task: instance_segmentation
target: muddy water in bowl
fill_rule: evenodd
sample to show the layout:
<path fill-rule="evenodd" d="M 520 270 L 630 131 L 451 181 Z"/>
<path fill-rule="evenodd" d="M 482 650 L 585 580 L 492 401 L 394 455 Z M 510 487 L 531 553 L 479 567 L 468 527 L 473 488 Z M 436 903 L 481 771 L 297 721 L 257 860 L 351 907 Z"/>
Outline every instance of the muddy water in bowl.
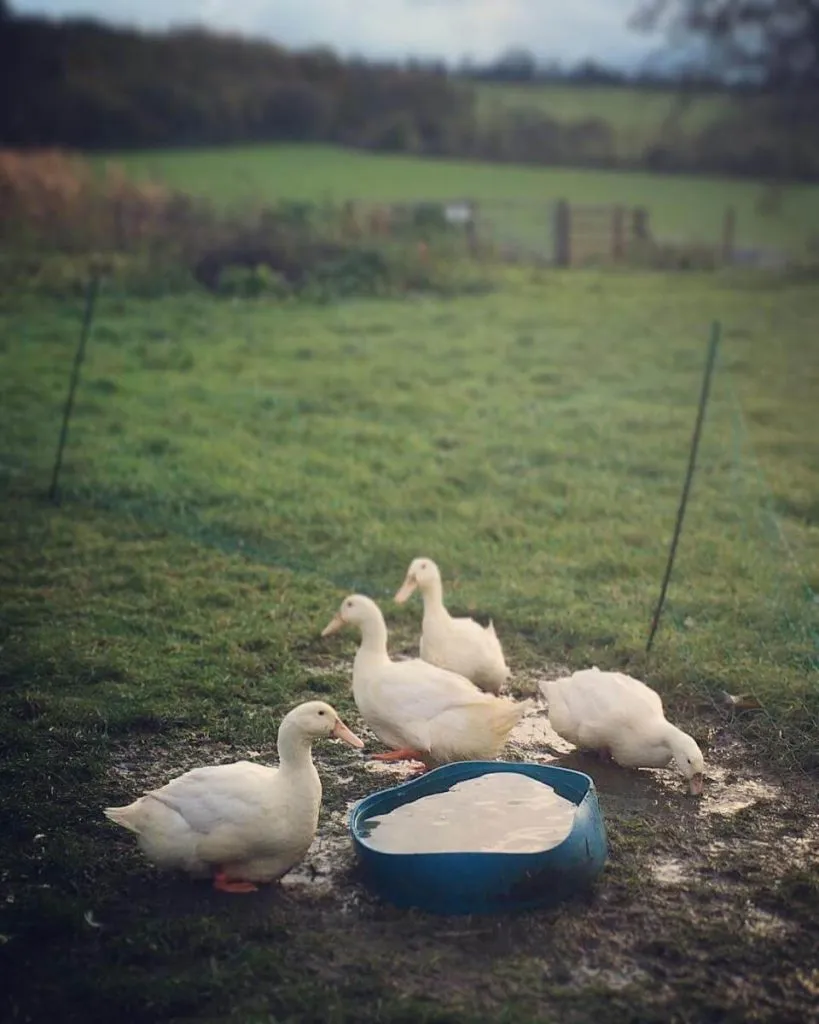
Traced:
<path fill-rule="evenodd" d="M 489 774 L 457 783 L 446 792 L 433 794 L 400 806 L 387 814 L 371 817 L 362 823 L 362 833 L 371 847 L 388 853 L 441 853 L 452 852 L 531 853 L 551 849 L 563 841 L 571 831 L 577 806 L 557 794 L 551 786 L 514 772 Z"/>

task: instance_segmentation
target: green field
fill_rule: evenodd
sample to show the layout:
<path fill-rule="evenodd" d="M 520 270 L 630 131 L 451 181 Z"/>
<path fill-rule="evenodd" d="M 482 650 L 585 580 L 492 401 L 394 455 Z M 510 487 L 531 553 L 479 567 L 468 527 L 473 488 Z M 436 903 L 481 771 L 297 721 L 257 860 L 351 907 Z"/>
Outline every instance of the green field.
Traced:
<path fill-rule="evenodd" d="M 817 287 L 774 278 L 574 272 L 515 275 L 498 291 L 470 298 L 356 302 L 326 306 L 227 301 L 196 293 L 150 301 L 104 292 L 90 342 L 56 509 L 43 501 L 81 311 L 79 302 L 7 294 L 0 309 L 3 630 L 0 663 L 4 894 L 0 920 L 8 1019 L 90 1022 L 180 1020 L 429 1024 L 606 1019 L 614 1022 L 724 1019 L 739 996 L 748 1020 L 809 1019 L 819 879 L 789 853 L 812 819 L 797 775 L 779 805 L 753 805 L 735 816 L 701 814 L 673 785 L 598 776 L 613 854 L 597 895 L 584 903 L 505 920 L 443 921 L 382 906 L 344 868 L 336 895 L 313 897 L 296 889 L 225 901 L 183 881 L 158 878 L 99 811 L 196 764 L 270 752 L 280 716 L 297 701 L 322 695 L 359 729 L 349 686 L 354 638 L 323 640 L 318 635 L 347 591 L 366 591 L 383 603 L 396 652 L 415 649 L 420 616 L 416 600 L 400 609 L 390 601 L 411 557 L 426 553 L 441 562 L 452 609 L 494 618 L 521 691 L 553 664 L 624 666 L 650 680 L 705 749 L 713 791 L 766 765 L 814 767 L 819 706 L 816 647 L 819 546 Z M 650 662 L 642 653 L 675 516 L 711 320 L 724 321 L 724 344 L 667 612 Z M 322 828 L 342 830 L 345 804 L 373 789 L 374 780 L 347 751 L 316 751 L 326 792 Z M 230 162 L 202 154 L 162 158 L 182 182 L 185 165 L 212 189 Z M 667 889 L 649 882 L 657 856 L 685 859 L 691 882 Z M 731 722 L 721 692 L 755 695 L 763 707 Z M 787 923 L 787 932 L 752 933 L 744 923 L 754 906 Z M 257 172 L 276 161 L 258 152 Z"/>
<path fill-rule="evenodd" d="M 719 94 L 699 96 L 683 99 L 676 93 L 669 91 L 601 86 L 576 86 L 550 83 L 529 85 L 517 84 L 486 83 L 475 85 L 479 117 L 486 122 L 496 121 L 513 109 L 532 109 L 562 122 L 575 122 L 590 119 L 602 119 L 610 126 L 617 138 L 619 154 L 624 156 L 634 154 L 663 137 L 691 135 L 731 112 L 740 101 Z"/>
<path fill-rule="evenodd" d="M 268 146 L 121 154 L 113 157 L 137 176 L 154 179 L 224 204 L 254 204 L 281 199 L 340 202 L 349 198 L 377 201 L 435 200 L 467 197 L 483 201 L 490 220 L 519 219 L 520 214 L 502 205 L 512 201 L 523 204 L 527 223 L 542 218 L 546 233 L 550 204 L 562 197 L 578 203 L 619 203 L 649 207 L 654 234 L 664 240 L 718 242 L 726 204 L 737 209 L 737 242 L 741 245 L 770 245 L 800 249 L 819 229 L 819 186 L 793 185 L 784 192 L 780 211 L 767 215 L 758 208 L 763 189 L 760 183 L 653 174 L 509 166 L 375 154 L 323 146 Z"/>
<path fill-rule="evenodd" d="M 710 319 L 721 317 L 728 332 L 715 397 L 677 597 L 682 618 L 708 606 L 696 637 L 697 675 L 730 688 L 755 683 L 776 706 L 783 687 L 809 694 L 798 652 L 778 649 L 795 638 L 775 629 L 763 671 L 755 624 L 791 577 L 778 545 L 757 547 L 754 453 L 758 453 L 776 506 L 788 511 L 786 530 L 809 567 L 817 558 L 816 503 L 819 463 L 815 422 L 816 350 L 805 334 L 817 308 L 815 290 L 806 286 L 755 291 L 649 275 L 580 276 L 447 303 L 361 303 L 321 309 L 299 304 L 233 306 L 197 296 L 144 304 L 108 299 L 100 315 L 72 430 L 64 483 L 77 511 L 106 508 L 113 517 L 147 516 L 195 541 L 247 546 L 261 561 L 326 581 L 330 608 L 342 590 L 364 587 L 383 595 L 416 549 L 427 548 L 463 580 L 464 598 L 508 621 L 528 657 L 545 650 L 578 660 L 638 652 L 662 570 L 684 466 Z M 24 490 L 46 480 L 72 350 L 74 310 L 58 307 L 7 314 L 2 397 L 6 413 L 3 450 Z M 691 636 L 671 631 L 655 671 L 690 687 Z M 750 634 L 735 640 L 736 657 L 725 660 L 727 622 L 736 624 L 738 579 Z M 143 680 L 132 696 L 141 715 L 164 699 Z M 744 415 L 735 407 L 734 391 L 748 402 Z M 68 705 L 81 711 L 84 702 L 74 694 Z"/>

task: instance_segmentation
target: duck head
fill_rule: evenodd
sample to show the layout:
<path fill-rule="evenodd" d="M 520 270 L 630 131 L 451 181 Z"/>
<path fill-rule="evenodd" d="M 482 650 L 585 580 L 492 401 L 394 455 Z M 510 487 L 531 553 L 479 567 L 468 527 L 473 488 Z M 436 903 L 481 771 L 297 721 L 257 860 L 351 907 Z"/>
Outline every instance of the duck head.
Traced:
<path fill-rule="evenodd" d="M 435 585 L 440 585 L 441 579 L 440 572 L 435 562 L 425 556 L 413 560 L 408 569 L 403 583 L 393 599 L 399 604 L 403 603 L 419 588 L 423 592 L 428 588 Z"/>
<path fill-rule="evenodd" d="M 689 782 L 689 790 L 692 795 L 701 796 L 703 792 L 704 780 L 704 757 L 697 743 L 691 736 L 673 726 L 668 739 L 668 744 L 678 769 Z"/>
<path fill-rule="evenodd" d="M 339 739 L 356 749 L 361 749 L 364 745 L 363 741 L 346 726 L 332 706 L 322 701 L 311 701 L 300 704 L 289 712 L 282 721 L 282 726 L 312 739 L 327 738 Z"/>
<path fill-rule="evenodd" d="M 382 618 L 381 613 L 374 601 L 364 595 L 354 594 L 345 598 L 335 616 L 322 631 L 321 636 L 325 637 L 335 633 L 347 625 L 362 627 L 366 622 Z"/>

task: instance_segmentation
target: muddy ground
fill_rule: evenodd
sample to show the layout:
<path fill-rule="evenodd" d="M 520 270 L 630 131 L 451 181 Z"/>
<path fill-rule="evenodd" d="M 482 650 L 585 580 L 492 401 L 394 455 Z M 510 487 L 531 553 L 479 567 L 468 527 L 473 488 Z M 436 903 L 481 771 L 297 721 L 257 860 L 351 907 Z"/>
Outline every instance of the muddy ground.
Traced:
<path fill-rule="evenodd" d="M 61 970 L 74 972 L 64 998 L 50 966 L 12 935 L 5 946 L 17 970 L 11 1007 L 19 1020 L 103 1020 L 127 1013 L 131 1020 L 358 1021 L 767 1022 L 819 1022 L 819 821 L 814 785 L 806 776 L 779 780 L 753 767 L 752 754 L 716 723 L 711 729 L 704 799 L 691 798 L 673 770 L 628 772 L 573 753 L 549 728 L 543 703 L 513 733 L 508 758 L 547 761 L 587 770 L 595 779 L 609 834 L 610 860 L 593 893 L 553 909 L 503 917 L 439 917 L 391 908 L 372 896 L 354 861 L 347 831 L 347 809 L 356 799 L 405 776 L 409 768 L 372 763 L 338 744 L 320 745 L 315 756 L 326 787 L 320 832 L 305 862 L 279 884 L 253 896 L 229 896 L 212 892 L 207 885 L 159 876 L 143 865 L 129 837 L 100 822 L 95 833 L 118 884 L 93 888 L 80 930 L 71 934 Z M 114 746 L 107 770 L 112 792 L 136 793 L 206 759 L 202 741 L 185 746 L 154 736 Z M 140 970 L 152 979 L 166 969 L 165 986 L 180 983 L 176 996 L 153 1000 L 139 987 Z M 210 745 L 207 761 L 266 754 Z"/>

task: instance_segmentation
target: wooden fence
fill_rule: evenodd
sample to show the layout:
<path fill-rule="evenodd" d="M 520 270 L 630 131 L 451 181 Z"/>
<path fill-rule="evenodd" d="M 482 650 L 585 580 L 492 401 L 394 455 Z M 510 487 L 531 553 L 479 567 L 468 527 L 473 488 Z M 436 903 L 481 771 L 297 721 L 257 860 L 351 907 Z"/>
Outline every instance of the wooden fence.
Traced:
<path fill-rule="evenodd" d="M 555 264 L 564 267 L 603 262 L 618 263 L 640 260 L 661 262 L 675 259 L 681 265 L 691 262 L 707 263 L 714 266 L 731 264 L 736 260 L 736 213 L 732 207 L 725 208 L 719 240 L 711 242 L 670 242 L 656 239 L 651 232 L 649 211 L 643 206 L 630 208 L 620 205 L 578 205 L 562 200 L 556 204 L 554 241 L 555 247 Z"/>
<path fill-rule="evenodd" d="M 650 242 L 649 213 L 644 207 L 627 208 L 621 205 L 587 205 L 571 204 L 565 200 L 560 200 L 555 206 L 554 229 L 554 261 L 557 266 L 568 267 L 586 264 L 592 262 L 623 262 L 637 244 Z"/>
<path fill-rule="evenodd" d="M 450 237 L 461 235 L 466 250 L 476 257 L 486 253 L 517 262 L 536 262 L 565 268 L 635 262 L 669 267 L 704 266 L 750 263 L 774 265 L 786 258 L 785 254 L 736 248 L 737 215 L 731 206 L 725 209 L 718 237 L 697 242 L 657 240 L 653 232 L 648 208 L 618 204 L 576 204 L 564 199 L 553 202 L 502 200 L 467 200 L 433 201 L 388 205 L 359 202 L 347 204 L 350 224 L 359 235 L 399 236 L 408 223 L 421 223 L 414 215 L 422 211 L 431 227 L 445 228 Z"/>

